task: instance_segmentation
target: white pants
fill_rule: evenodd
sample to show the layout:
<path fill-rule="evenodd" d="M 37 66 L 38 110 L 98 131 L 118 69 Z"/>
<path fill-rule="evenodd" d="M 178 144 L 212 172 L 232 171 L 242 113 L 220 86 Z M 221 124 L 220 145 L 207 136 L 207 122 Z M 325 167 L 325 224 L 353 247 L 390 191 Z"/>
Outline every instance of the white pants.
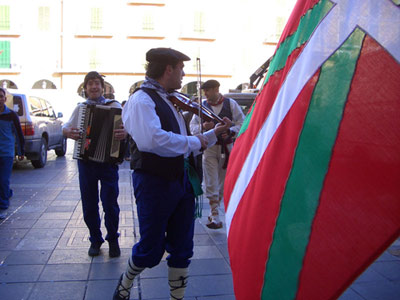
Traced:
<path fill-rule="evenodd" d="M 211 210 L 211 215 L 217 216 L 220 203 L 223 198 L 224 178 L 225 180 L 226 169 L 222 169 L 225 159 L 224 155 L 221 152 L 221 145 L 214 145 L 204 151 L 203 158 L 203 164 L 204 180 L 206 188 L 205 194 L 209 201 L 210 206 Z"/>

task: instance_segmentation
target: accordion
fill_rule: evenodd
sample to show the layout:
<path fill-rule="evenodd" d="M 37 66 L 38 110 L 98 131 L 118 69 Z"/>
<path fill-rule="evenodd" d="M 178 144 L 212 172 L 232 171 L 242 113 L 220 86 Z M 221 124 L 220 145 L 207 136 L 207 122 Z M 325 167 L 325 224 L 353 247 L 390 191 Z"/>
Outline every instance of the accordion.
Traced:
<path fill-rule="evenodd" d="M 75 145 L 73 154 L 73 158 L 76 159 L 105 163 L 119 163 L 123 161 L 124 149 L 123 143 L 121 141 L 114 138 L 114 129 L 119 129 L 122 123 L 121 113 L 123 109 L 102 105 L 84 105 L 79 107 L 78 118 L 78 128 L 81 132 L 81 137 L 75 141 Z"/>

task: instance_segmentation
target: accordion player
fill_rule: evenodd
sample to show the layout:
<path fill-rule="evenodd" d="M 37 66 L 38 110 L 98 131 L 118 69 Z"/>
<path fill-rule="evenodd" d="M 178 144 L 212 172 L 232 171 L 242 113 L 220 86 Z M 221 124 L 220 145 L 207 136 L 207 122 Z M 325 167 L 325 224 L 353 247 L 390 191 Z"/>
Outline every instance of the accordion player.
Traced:
<path fill-rule="evenodd" d="M 104 105 L 94 105 L 87 104 L 79 106 L 78 119 L 78 127 L 81 133 L 80 138 L 76 140 L 73 154 L 73 158 L 77 159 L 86 160 L 104 163 L 120 163 L 123 161 L 124 151 L 124 147 L 123 142 L 115 138 L 114 134 L 114 130 L 120 128 L 122 124 L 121 114 L 122 110 L 121 108 Z"/>

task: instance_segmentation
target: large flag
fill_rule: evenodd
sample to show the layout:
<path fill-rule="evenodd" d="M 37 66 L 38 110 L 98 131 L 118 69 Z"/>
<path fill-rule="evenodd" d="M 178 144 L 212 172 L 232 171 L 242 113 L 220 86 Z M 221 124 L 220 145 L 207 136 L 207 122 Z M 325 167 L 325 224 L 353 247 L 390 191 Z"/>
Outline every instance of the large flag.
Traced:
<path fill-rule="evenodd" d="M 335 299 L 400 235 L 400 0 L 299 0 L 296 5 L 280 39 L 261 90 L 247 117 L 231 154 L 225 185 L 225 200 L 228 243 L 236 300 L 271 299 L 275 300 L 296 299 L 313 300 Z"/>

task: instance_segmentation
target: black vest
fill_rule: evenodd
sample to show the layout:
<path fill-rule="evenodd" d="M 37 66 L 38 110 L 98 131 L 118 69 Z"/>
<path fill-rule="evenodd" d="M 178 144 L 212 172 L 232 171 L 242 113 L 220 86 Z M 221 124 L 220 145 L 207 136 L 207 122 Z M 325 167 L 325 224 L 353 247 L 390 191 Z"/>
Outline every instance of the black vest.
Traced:
<path fill-rule="evenodd" d="M 221 119 L 224 117 L 226 117 L 232 120 L 232 113 L 230 105 L 230 101 L 229 99 L 224 97 L 223 100 L 223 105 L 221 110 L 219 114 L 218 115 Z M 217 144 L 219 145 L 228 144 L 232 143 L 232 139 L 227 140 L 223 140 L 220 134 L 217 137 Z M 203 101 L 204 105 L 205 106 L 211 110 L 213 110 L 207 101 Z M 217 124 L 217 121 L 215 120 L 212 121 L 216 124 Z"/>
<path fill-rule="evenodd" d="M 153 153 L 139 151 L 135 142 L 131 145 L 131 169 L 144 171 L 150 174 L 162 177 L 169 180 L 173 180 L 181 178 L 184 173 L 184 156 L 180 155 L 175 157 L 162 157 Z M 156 113 L 160 119 L 162 129 L 166 131 L 170 131 L 174 133 L 180 134 L 180 130 L 179 125 L 171 109 L 168 105 L 158 94 L 155 90 L 147 88 L 139 88 L 148 94 L 154 102 Z"/>
<path fill-rule="evenodd" d="M 229 99 L 224 97 L 223 104 L 222 108 L 219 114 L 218 115 L 221 119 L 224 117 L 228 117 L 231 121 L 232 119 L 232 112 L 230 106 L 230 101 Z M 212 110 L 212 109 L 208 102 L 207 101 L 203 101 L 203 105 Z M 218 122 L 214 120 L 215 124 L 216 123 Z"/>

